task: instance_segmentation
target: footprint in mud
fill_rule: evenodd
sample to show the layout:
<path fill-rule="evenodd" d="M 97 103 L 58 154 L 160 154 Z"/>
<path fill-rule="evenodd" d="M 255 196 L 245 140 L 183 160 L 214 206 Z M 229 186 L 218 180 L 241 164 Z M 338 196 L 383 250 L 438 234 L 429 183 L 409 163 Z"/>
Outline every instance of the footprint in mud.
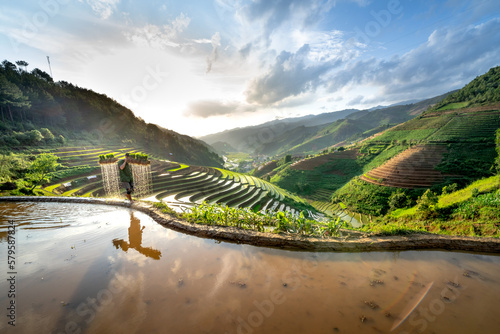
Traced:
<path fill-rule="evenodd" d="M 377 279 L 373 280 L 370 280 L 370 286 L 375 287 L 373 286 L 380 285 L 384 285 L 384 281 Z"/>
<path fill-rule="evenodd" d="M 364 303 L 364 304 L 368 306 L 372 309 L 376 309 L 379 308 L 379 305 L 377 304 L 373 301 L 369 301 L 365 300 Z"/>
<path fill-rule="evenodd" d="M 231 281 L 229 282 L 232 286 L 233 285 L 237 286 L 243 289 L 247 287 L 247 284 L 243 282 L 237 281 Z"/>
<path fill-rule="evenodd" d="M 450 281 L 446 282 L 446 284 L 451 286 L 455 288 L 461 288 L 461 284 L 460 283 L 449 280 Z"/>
<path fill-rule="evenodd" d="M 463 272 L 463 276 L 468 277 L 480 277 L 479 273 L 476 272 L 471 270 L 466 270 Z"/>
<path fill-rule="evenodd" d="M 385 270 L 374 268 L 376 269 L 372 269 L 369 275 L 370 285 L 370 286 L 383 285 L 384 283 L 384 281 L 380 278 L 383 278 L 385 276 L 386 272 Z"/>
<path fill-rule="evenodd" d="M 475 271 L 471 270 L 465 269 L 462 275 L 465 277 L 470 278 L 475 278 L 483 281 L 490 282 L 494 282 L 494 280 L 487 278 L 483 276 L 479 273 Z"/>

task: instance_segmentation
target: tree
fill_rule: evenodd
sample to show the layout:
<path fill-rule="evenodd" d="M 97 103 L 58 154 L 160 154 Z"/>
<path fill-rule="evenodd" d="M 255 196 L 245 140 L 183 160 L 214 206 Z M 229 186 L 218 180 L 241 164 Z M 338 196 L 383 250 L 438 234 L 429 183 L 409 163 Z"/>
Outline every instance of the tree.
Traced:
<path fill-rule="evenodd" d="M 419 212 L 426 217 L 430 216 L 431 213 L 435 211 L 435 207 L 438 202 L 438 196 L 433 192 L 429 189 L 427 189 L 425 193 L 421 196 L 417 202 L 417 211 Z"/>
<path fill-rule="evenodd" d="M 497 156 L 495 162 L 496 168 L 498 173 L 499 171 L 500 173 L 500 129 L 497 129 L 496 134 L 496 148 Z"/>
<path fill-rule="evenodd" d="M 30 108 L 31 105 L 27 97 L 25 97 L 20 89 L 14 84 L 10 82 L 2 75 L 0 75 L 0 110 L 2 110 L 2 119 L 3 117 L 3 110 L 4 108 L 8 110 L 11 121 L 14 123 L 14 118 L 11 107 L 18 108 Z"/>
<path fill-rule="evenodd" d="M 16 65 L 6 60 L 5 59 L 2 63 L 2 67 L 7 71 L 11 71 L 12 72 L 17 70 L 17 69 Z"/>
<path fill-rule="evenodd" d="M 36 158 L 33 162 L 29 168 L 29 172 L 26 174 L 25 178 L 32 183 L 33 187 L 29 190 L 32 191 L 37 185 L 51 181 L 50 180 L 49 173 L 54 171 L 61 165 L 57 161 L 58 157 L 52 154 L 43 153 Z"/>
<path fill-rule="evenodd" d="M 47 73 L 37 68 L 35 68 L 31 73 L 36 77 L 37 77 L 46 81 L 50 83 L 53 83 L 53 80 L 51 76 Z"/>
<path fill-rule="evenodd" d="M 18 61 L 16 61 L 16 63 L 20 68 L 23 67 L 25 72 L 27 71 L 27 66 L 29 65 L 26 61 L 20 60 Z"/>

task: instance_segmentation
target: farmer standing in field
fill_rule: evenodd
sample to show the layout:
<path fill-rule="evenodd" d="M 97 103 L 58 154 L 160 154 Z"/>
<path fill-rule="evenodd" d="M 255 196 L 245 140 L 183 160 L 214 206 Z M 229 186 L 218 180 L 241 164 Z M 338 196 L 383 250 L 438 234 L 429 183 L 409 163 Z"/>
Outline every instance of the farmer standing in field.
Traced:
<path fill-rule="evenodd" d="M 129 153 L 125 153 L 125 159 L 119 160 L 118 163 L 120 176 L 120 180 L 126 189 L 126 196 L 132 203 L 132 199 L 131 194 L 134 190 L 133 178 L 133 174 L 132 169 L 129 163 L 130 158 L 129 157 Z"/>

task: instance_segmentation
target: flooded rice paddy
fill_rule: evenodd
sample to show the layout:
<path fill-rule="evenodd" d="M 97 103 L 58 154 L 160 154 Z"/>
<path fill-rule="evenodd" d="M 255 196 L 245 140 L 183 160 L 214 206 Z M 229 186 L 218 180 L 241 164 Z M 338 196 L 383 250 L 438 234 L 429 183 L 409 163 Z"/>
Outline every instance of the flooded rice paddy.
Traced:
<path fill-rule="evenodd" d="M 2 310 L 0 333 L 296 333 L 497 333 L 500 326 L 500 256 L 491 255 L 438 251 L 373 252 L 369 253 L 318 253 L 296 252 L 227 243 L 193 237 L 170 230 L 158 224 L 145 214 L 130 209 L 98 205 L 59 203 L 0 203 L 0 305 Z M 8 220 L 15 222 L 15 274 L 8 274 Z M 9 304 L 15 300 L 15 327 L 9 325 Z M 15 299 L 8 293 L 13 287 L 15 291 Z M 15 276 L 14 286 L 8 280 Z"/>

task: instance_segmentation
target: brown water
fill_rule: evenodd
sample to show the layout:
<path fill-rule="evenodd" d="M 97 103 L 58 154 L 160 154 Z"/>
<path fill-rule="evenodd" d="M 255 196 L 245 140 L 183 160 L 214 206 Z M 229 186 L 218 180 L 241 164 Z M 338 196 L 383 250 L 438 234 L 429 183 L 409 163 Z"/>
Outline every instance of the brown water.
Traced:
<path fill-rule="evenodd" d="M 485 333 L 498 333 L 500 326 L 500 257 L 456 252 L 422 251 L 356 253 L 316 253 L 294 252 L 225 243 L 185 235 L 162 227 L 145 214 L 124 208 L 94 205 L 54 203 L 0 203 L 0 306 L 1 310 L 0 333 L 316 333 L 391 333 Z M 7 226 L 9 218 L 16 223 L 15 328 L 8 324 L 9 289 L 7 259 Z"/>

